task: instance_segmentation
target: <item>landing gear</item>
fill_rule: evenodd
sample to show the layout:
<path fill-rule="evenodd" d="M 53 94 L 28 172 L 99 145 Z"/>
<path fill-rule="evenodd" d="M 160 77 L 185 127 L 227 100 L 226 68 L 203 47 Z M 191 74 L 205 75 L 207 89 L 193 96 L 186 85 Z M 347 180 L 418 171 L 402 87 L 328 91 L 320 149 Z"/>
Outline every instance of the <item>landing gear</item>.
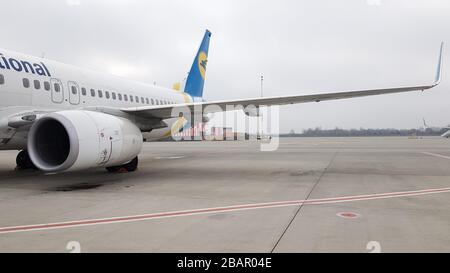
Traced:
<path fill-rule="evenodd" d="M 136 170 L 138 166 L 138 157 L 136 157 L 131 161 L 123 165 L 118 166 L 106 167 L 106 169 L 110 172 L 123 173 L 132 172 L 136 171 Z"/>
<path fill-rule="evenodd" d="M 27 151 L 25 150 L 21 150 L 23 151 L 20 151 L 16 158 L 16 165 L 17 163 L 16 169 L 18 170 L 33 169 L 37 169 L 36 167 L 31 160 Z"/>

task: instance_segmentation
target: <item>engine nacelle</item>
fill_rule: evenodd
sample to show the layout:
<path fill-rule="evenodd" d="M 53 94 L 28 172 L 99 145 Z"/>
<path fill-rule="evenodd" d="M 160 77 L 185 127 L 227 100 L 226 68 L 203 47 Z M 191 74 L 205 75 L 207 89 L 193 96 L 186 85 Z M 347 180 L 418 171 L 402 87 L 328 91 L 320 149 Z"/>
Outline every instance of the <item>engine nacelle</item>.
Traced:
<path fill-rule="evenodd" d="M 253 117 L 260 117 L 262 114 L 259 107 L 251 106 L 247 106 L 247 107 L 243 109 L 244 113 L 248 116 Z"/>
<path fill-rule="evenodd" d="M 127 163 L 139 154 L 142 148 L 143 138 L 140 129 L 133 123 L 129 120 L 102 113 L 89 111 L 77 110 L 70 110 L 52 113 L 44 116 L 37 120 L 30 129 L 28 137 L 28 152 L 33 163 L 40 169 L 47 172 L 60 172 L 70 170 L 77 170 L 98 167 L 104 167 L 115 166 Z"/>

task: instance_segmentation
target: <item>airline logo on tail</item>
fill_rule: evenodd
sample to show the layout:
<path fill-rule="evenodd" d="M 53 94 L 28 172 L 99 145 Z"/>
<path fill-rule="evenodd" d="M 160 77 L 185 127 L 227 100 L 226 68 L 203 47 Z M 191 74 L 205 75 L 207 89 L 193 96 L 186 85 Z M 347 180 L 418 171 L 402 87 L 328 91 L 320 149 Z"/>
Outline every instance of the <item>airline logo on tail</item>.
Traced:
<path fill-rule="evenodd" d="M 198 59 L 198 66 L 200 73 L 200 74 L 204 81 L 205 79 L 206 70 L 207 62 L 207 56 L 205 52 L 203 51 L 202 50 L 199 54 Z"/>

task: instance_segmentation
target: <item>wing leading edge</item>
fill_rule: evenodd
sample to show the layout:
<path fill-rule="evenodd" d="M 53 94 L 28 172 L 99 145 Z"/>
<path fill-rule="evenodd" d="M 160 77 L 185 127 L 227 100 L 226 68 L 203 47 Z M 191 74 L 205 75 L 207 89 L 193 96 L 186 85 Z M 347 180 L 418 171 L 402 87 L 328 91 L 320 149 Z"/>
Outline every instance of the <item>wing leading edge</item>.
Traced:
<path fill-rule="evenodd" d="M 231 100 L 225 100 L 206 102 L 197 102 L 181 104 L 157 106 L 149 106 L 125 108 L 121 109 L 121 111 L 134 115 L 146 118 L 157 118 L 161 119 L 177 117 L 180 112 L 186 111 L 186 107 L 192 112 L 201 109 L 205 113 L 226 111 L 229 105 L 246 107 L 249 106 L 263 106 L 282 105 L 333 100 L 388 94 L 416 91 L 422 91 L 433 88 L 441 82 L 442 76 L 443 41 L 441 44 L 435 79 L 432 84 L 415 86 L 377 89 L 323 93 L 307 95 L 297 95 L 255 98 Z"/>

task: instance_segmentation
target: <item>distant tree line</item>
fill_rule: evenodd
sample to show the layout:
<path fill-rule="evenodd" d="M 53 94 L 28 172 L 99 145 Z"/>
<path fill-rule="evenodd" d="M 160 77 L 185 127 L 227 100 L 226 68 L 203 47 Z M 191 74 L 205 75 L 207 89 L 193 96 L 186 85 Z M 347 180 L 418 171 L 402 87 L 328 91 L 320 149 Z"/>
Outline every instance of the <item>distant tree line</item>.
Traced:
<path fill-rule="evenodd" d="M 446 129 L 438 130 L 434 130 L 429 128 L 425 129 L 396 129 L 392 128 L 382 129 L 366 129 L 362 128 L 358 129 L 342 129 L 338 128 L 330 129 L 322 129 L 319 127 L 313 128 L 315 129 L 310 128 L 305 130 L 301 133 L 296 133 L 292 130 L 286 134 L 280 134 L 280 136 L 287 137 L 347 137 L 370 136 L 439 136 L 446 132 Z"/>

